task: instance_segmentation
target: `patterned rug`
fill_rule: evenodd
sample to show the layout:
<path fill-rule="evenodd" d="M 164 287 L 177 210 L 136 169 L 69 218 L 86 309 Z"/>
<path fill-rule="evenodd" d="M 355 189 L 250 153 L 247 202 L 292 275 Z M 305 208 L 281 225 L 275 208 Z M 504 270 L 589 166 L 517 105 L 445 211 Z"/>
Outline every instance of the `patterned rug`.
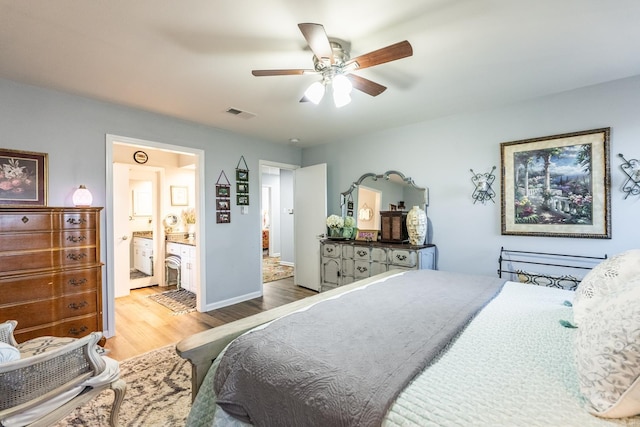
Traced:
<path fill-rule="evenodd" d="M 280 257 L 263 257 L 263 283 L 279 280 L 290 277 L 294 276 L 294 268 L 289 266 L 280 265 Z"/>
<path fill-rule="evenodd" d="M 178 290 L 172 290 L 147 296 L 150 299 L 166 307 L 173 311 L 175 315 L 183 314 L 195 311 L 196 307 L 196 295 L 193 293 L 184 289 L 180 289 Z"/>
<path fill-rule="evenodd" d="M 175 351 L 175 345 L 171 345 L 124 361 L 120 363 L 121 376 L 127 383 L 125 398 L 120 410 L 119 426 L 184 426 L 191 404 L 191 366 L 188 361 L 179 357 Z M 108 426 L 110 410 L 114 395 L 111 390 L 106 390 L 90 402 L 79 408 L 55 425 L 55 427 L 80 426 Z"/>

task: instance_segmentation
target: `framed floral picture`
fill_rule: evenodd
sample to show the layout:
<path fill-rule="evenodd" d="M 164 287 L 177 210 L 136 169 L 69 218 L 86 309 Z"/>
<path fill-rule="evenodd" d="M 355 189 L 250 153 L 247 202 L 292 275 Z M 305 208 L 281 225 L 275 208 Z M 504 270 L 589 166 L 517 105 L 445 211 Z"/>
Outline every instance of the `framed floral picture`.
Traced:
<path fill-rule="evenodd" d="M 502 143 L 501 148 L 502 176 L 502 209 L 501 222 L 503 235 L 587 238 L 611 238 L 610 202 L 609 149 L 610 128 L 598 129 Z"/>
<path fill-rule="evenodd" d="M 356 235 L 355 240 L 373 241 L 377 241 L 378 234 L 378 230 L 372 230 L 358 229 Z"/>
<path fill-rule="evenodd" d="M 0 205 L 16 205 L 47 206 L 48 163 L 48 155 L 45 153 L 39 153 L 6 149 L 0 149 Z"/>

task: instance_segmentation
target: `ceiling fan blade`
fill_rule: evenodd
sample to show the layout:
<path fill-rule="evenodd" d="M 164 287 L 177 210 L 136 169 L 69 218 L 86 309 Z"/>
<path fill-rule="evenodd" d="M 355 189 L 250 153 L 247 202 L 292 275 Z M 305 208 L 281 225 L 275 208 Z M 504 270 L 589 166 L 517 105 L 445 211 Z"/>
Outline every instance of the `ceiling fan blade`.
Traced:
<path fill-rule="evenodd" d="M 334 63 L 333 50 L 324 28 L 321 24 L 309 23 L 300 23 L 298 25 L 310 48 L 316 57 L 321 60 L 325 58 L 329 60 L 332 65 Z"/>
<path fill-rule="evenodd" d="M 367 94 L 372 96 L 376 96 L 388 89 L 384 86 L 362 77 L 352 74 L 347 74 L 346 76 L 351 82 L 354 88 L 359 90 Z"/>
<path fill-rule="evenodd" d="M 413 52 L 411 44 L 406 40 L 371 52 L 351 59 L 344 65 L 348 65 L 353 63 L 357 63 L 359 69 L 366 68 L 377 65 L 411 56 L 412 56 Z"/>
<path fill-rule="evenodd" d="M 275 69 L 273 70 L 252 70 L 252 74 L 255 76 L 269 76 L 290 75 L 316 74 L 316 70 L 304 69 Z"/>

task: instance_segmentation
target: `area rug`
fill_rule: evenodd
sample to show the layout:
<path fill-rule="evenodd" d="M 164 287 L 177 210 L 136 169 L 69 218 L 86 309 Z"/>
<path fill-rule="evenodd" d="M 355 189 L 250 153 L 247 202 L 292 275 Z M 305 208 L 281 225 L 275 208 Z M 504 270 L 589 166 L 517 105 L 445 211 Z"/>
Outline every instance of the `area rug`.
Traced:
<path fill-rule="evenodd" d="M 290 277 L 294 276 L 294 268 L 290 266 L 280 265 L 280 257 L 263 257 L 263 283 L 265 283 Z"/>
<path fill-rule="evenodd" d="M 119 426 L 184 426 L 191 404 L 191 366 L 186 359 L 180 358 L 175 351 L 175 345 L 171 345 L 124 361 L 120 363 L 121 376 L 127 383 L 126 394 L 120 410 Z M 112 390 L 105 390 L 93 400 L 79 408 L 55 425 L 55 427 L 76 426 L 108 426 L 111 406 L 114 395 Z"/>
<path fill-rule="evenodd" d="M 196 310 L 196 295 L 193 293 L 184 289 L 177 289 L 151 295 L 147 297 L 173 311 L 175 315 L 188 313 Z"/>

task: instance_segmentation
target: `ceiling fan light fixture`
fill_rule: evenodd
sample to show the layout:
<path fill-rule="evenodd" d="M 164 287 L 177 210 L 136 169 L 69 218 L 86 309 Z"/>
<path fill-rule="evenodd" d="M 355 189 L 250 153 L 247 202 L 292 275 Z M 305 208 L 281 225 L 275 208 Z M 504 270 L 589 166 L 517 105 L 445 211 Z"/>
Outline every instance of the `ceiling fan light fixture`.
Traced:
<path fill-rule="evenodd" d="M 351 102 L 350 94 L 353 88 L 351 81 L 343 74 L 339 74 L 334 76 L 332 82 L 334 103 L 337 108 L 339 108 L 348 104 Z"/>
<path fill-rule="evenodd" d="M 332 84 L 334 93 L 346 94 L 347 95 L 351 93 L 353 86 L 350 80 L 346 76 L 342 74 L 337 74 L 333 79 Z"/>
<path fill-rule="evenodd" d="M 335 106 L 338 108 L 342 107 L 350 103 L 351 102 L 351 98 L 349 94 L 350 93 L 341 93 L 334 90 L 333 97 Z"/>
<path fill-rule="evenodd" d="M 315 82 L 310 85 L 304 94 L 307 99 L 316 105 L 320 103 L 325 93 L 325 85 L 321 82 Z"/>

